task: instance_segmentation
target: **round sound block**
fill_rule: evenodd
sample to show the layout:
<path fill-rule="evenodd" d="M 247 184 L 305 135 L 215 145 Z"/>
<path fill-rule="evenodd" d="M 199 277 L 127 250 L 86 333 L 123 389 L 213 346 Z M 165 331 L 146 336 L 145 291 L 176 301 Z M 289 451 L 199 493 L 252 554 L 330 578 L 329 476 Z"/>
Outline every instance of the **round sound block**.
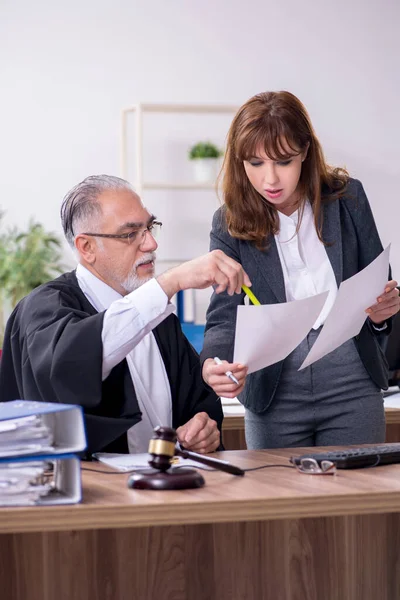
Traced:
<path fill-rule="evenodd" d="M 168 471 L 164 472 L 154 469 L 143 469 L 132 474 L 128 479 L 127 484 L 129 488 L 137 489 L 156 490 L 172 490 L 196 488 L 202 487 L 206 482 L 200 473 L 194 469 L 184 467 L 180 468 L 172 467 Z"/>

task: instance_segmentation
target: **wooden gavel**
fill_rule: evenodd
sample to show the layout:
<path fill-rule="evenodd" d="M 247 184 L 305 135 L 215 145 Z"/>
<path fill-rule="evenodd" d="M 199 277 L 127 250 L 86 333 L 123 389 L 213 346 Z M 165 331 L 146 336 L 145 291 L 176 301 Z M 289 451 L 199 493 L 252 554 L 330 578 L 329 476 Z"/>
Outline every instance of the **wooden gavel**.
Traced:
<path fill-rule="evenodd" d="M 167 427 L 157 426 L 154 430 L 153 437 L 150 439 L 148 452 L 152 455 L 149 461 L 150 466 L 165 473 L 171 466 L 173 456 L 179 456 L 185 459 L 190 459 L 215 469 L 223 471 L 233 475 L 243 476 L 245 472 L 240 468 L 220 459 L 213 458 L 183 449 L 178 448 L 176 445 L 177 437 L 175 429 Z"/>

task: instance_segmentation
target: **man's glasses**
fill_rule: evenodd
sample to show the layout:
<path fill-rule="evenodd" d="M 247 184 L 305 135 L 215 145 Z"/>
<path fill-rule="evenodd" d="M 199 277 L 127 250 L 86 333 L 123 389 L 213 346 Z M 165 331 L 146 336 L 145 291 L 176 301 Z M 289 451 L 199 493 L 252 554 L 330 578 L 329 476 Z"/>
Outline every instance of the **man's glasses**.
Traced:
<path fill-rule="evenodd" d="M 307 474 L 317 475 L 321 475 L 336 474 L 336 467 L 335 463 L 327 460 L 323 460 L 319 462 L 313 458 L 301 458 L 299 464 L 295 463 L 296 468 L 302 473 Z"/>
<path fill-rule="evenodd" d="M 144 242 L 146 238 L 146 234 L 149 233 L 155 238 L 156 238 L 160 231 L 162 226 L 162 222 L 156 221 L 152 221 L 149 225 L 143 228 L 127 233 L 121 234 L 117 234 L 95 233 L 85 232 L 84 235 L 103 238 L 125 240 L 130 244 L 134 243 L 138 243 L 138 246 L 141 246 Z"/>

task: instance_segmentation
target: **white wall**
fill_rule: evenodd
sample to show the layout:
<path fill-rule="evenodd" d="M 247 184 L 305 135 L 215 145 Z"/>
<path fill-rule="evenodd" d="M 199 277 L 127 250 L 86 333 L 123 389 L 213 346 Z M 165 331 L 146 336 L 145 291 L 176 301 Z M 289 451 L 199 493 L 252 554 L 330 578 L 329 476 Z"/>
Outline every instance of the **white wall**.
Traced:
<path fill-rule="evenodd" d="M 197 0 L 85 0 L 56 3 L 50 0 L 0 0 L 0 206 L 7 211 L 7 222 L 24 224 L 31 215 L 61 234 L 58 215 L 61 199 L 68 189 L 89 174 L 104 172 L 119 175 L 120 110 L 136 101 L 241 104 L 257 91 L 288 89 L 300 97 L 307 106 L 330 162 L 347 166 L 351 173 L 364 182 L 384 243 L 392 241 L 392 259 L 395 275 L 400 278 L 400 249 L 398 195 L 400 127 L 399 121 L 400 79 L 398 63 L 399 52 L 400 3 L 396 0 L 277 1 Z M 146 204 L 167 224 L 159 258 L 186 258 L 207 250 L 209 223 L 217 201 L 211 192 L 148 192 L 145 197 Z M 196 124 L 173 121 L 171 132 L 159 121 L 148 125 L 147 167 L 153 173 L 171 166 L 170 152 L 186 152 L 187 142 L 181 131 L 193 132 L 193 141 L 197 141 Z M 204 122 L 199 133 L 222 140 L 230 121 Z M 158 141 L 155 132 L 165 128 L 163 141 Z"/>

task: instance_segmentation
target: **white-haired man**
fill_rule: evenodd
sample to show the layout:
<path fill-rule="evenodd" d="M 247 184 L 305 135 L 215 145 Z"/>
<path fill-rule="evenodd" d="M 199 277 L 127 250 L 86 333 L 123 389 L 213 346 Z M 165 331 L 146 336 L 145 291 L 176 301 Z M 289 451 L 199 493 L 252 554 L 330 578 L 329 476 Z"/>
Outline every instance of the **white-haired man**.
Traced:
<path fill-rule="evenodd" d="M 179 290 L 215 286 L 218 291 L 239 292 L 242 284 L 250 284 L 247 276 L 239 265 L 219 250 L 183 264 L 154 278 L 156 241 L 153 234 L 161 225 L 145 207 L 128 182 L 113 176 L 101 175 L 86 178 L 65 196 L 61 210 L 61 219 L 66 239 L 76 250 L 79 260 L 77 269 L 35 289 L 17 305 L 7 324 L 0 370 L 0 402 L 21 398 L 41 401 L 79 404 L 84 408 L 89 451 L 146 452 L 153 428 L 158 424 L 175 427 L 181 444 L 191 450 L 204 453 L 219 448 L 222 411 L 219 399 L 202 381 L 198 356 L 184 336 L 169 300 Z"/>

